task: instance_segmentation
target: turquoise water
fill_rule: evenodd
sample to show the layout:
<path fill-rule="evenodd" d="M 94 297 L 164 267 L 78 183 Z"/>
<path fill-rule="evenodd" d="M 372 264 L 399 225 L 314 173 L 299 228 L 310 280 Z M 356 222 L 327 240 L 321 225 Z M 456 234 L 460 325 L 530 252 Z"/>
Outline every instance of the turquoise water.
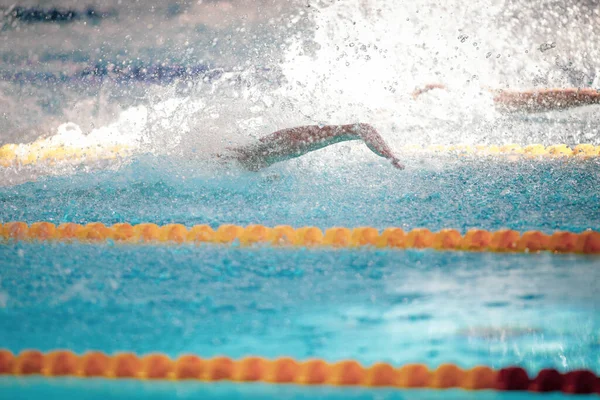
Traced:
<path fill-rule="evenodd" d="M 593 1 L 567 0 L 553 3 L 527 0 L 423 1 L 347 0 L 342 2 L 272 1 L 76 1 L 19 1 L 10 11 L 0 5 L 0 29 L 7 45 L 0 49 L 0 143 L 26 143 L 41 137 L 64 138 L 65 131 L 134 145 L 159 156 L 141 156 L 122 166 L 118 161 L 80 163 L 73 171 L 66 165 L 0 168 L 0 221 L 103 222 L 210 224 L 215 227 L 225 223 L 331 227 L 346 226 L 471 229 L 600 230 L 600 164 L 598 160 L 525 160 L 398 155 L 408 167 L 401 173 L 360 146 L 338 146 L 252 174 L 205 161 L 239 139 L 255 140 L 278 129 L 307 124 L 367 122 L 374 124 L 394 150 L 408 144 L 600 144 L 598 107 L 532 116 L 498 114 L 482 88 L 600 87 L 600 50 Z M 0 243 L 0 346 L 16 352 L 26 348 L 150 352 L 199 355 L 320 357 L 332 361 L 351 358 L 366 364 L 422 362 L 432 367 L 451 361 L 466 368 L 482 363 L 498 368 L 517 364 L 534 374 L 541 368 L 600 370 L 600 260 L 580 255 L 448 253 L 362 249 L 347 250 L 193 245 L 138 246 L 117 244 Z M 255 399 L 563 399 L 569 395 L 456 391 L 402 391 L 216 383 L 121 381 L 0 377 L 0 399 L 206 398 Z M 409 94 L 417 87 L 439 82 L 451 88 L 414 99 Z"/>
<path fill-rule="evenodd" d="M 373 399 L 412 400 L 455 400 L 470 399 L 493 400 L 580 399 L 596 399 L 596 395 L 576 396 L 559 394 L 503 393 L 485 391 L 469 392 L 454 390 L 443 391 L 419 390 L 396 391 L 387 389 L 369 390 L 361 388 L 304 387 L 255 384 L 228 384 L 224 383 L 204 384 L 185 382 L 155 382 L 125 381 L 88 380 L 62 379 L 45 380 L 36 378 L 20 379 L 0 379 L 0 389 L 10 398 L 43 398 L 49 400 L 62 400 L 67 396 L 88 400 L 112 398 L 143 399 L 163 399 L 168 398 L 191 399 L 264 399 L 268 398 L 297 400 L 304 399 L 362 400 Z"/>
<path fill-rule="evenodd" d="M 407 170 L 400 172 L 379 159 L 361 164 L 342 160 L 323 165 L 316 163 L 321 150 L 312 159 L 316 164 L 297 162 L 282 163 L 260 173 L 243 172 L 233 168 L 226 170 L 202 161 L 188 160 L 142 158 L 118 171 L 81 172 L 73 176 L 41 178 L 36 182 L 0 188 L 0 220 L 71 222 L 138 223 L 142 222 L 220 225 L 224 223 L 304 226 L 312 225 L 324 228 L 335 226 L 373 226 L 379 228 L 397 226 L 407 229 L 426 227 L 432 230 L 455 228 L 463 231 L 470 228 L 491 229 L 509 228 L 521 231 L 537 229 L 549 232 L 556 230 L 582 231 L 586 229 L 600 229 L 600 172 L 598 160 L 531 160 L 509 161 L 505 158 L 467 159 L 401 156 L 407 164 Z"/>
<path fill-rule="evenodd" d="M 358 249 L 302 249 L 201 245 L 142 246 L 113 244 L 22 243 L 0 245 L 0 344 L 16 353 L 26 348 L 86 350 L 150 352 L 162 352 L 174 357 L 191 352 L 207 357 L 216 355 L 315 358 L 330 360 L 355 359 L 366 365 L 382 360 L 397 365 L 421 361 L 433 368 L 448 361 L 466 368 L 481 364 L 499 368 L 519 364 L 532 374 L 549 366 L 563 371 L 584 368 L 600 373 L 599 258 L 579 255 L 506 254 Z M 143 158 L 119 170 L 84 171 L 68 177 L 46 177 L 30 183 L 0 188 L 0 220 L 71 222 L 142 222 L 198 224 L 247 223 L 335 226 L 458 228 L 569 230 L 600 229 L 597 161 L 459 160 L 412 157 L 405 172 L 394 171 L 384 162 L 300 169 L 296 163 L 281 164 L 257 175 L 229 169 L 219 179 L 202 165 Z M 24 379 L 0 379 L 0 389 L 14 398 L 58 397 L 189 398 L 201 395 L 206 398 L 476 398 L 507 399 L 536 398 L 528 394 L 405 392 L 285 387 L 273 388 L 263 385 L 216 385 L 62 380 Z"/>
<path fill-rule="evenodd" d="M 597 258 L 580 256 L 508 255 L 414 251 L 251 249 L 205 246 L 50 245 L 18 244 L 2 246 L 1 279 L 4 306 L 0 311 L 3 323 L 0 329 L 0 342 L 10 350 L 66 348 L 78 352 L 96 348 L 110 353 L 127 350 L 142 354 L 159 351 L 174 357 L 190 352 L 208 357 L 223 354 L 236 358 L 253 354 L 267 357 L 290 356 L 300 359 L 319 357 L 327 360 L 356 359 L 367 365 L 381 360 L 400 365 L 411 362 L 423 362 L 433 367 L 448 361 L 467 368 L 481 364 L 499 367 L 521 365 L 533 373 L 548 366 L 564 370 L 585 367 L 600 372 L 600 319 L 597 288 L 600 275 Z"/>

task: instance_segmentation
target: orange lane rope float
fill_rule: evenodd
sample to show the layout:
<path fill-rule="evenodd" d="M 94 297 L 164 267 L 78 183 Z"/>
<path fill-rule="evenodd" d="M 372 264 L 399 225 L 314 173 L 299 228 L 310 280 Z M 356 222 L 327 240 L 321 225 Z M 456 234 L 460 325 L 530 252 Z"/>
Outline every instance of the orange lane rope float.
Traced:
<path fill-rule="evenodd" d="M 0 239 L 7 241 L 76 241 L 88 242 L 111 241 L 127 243 L 155 243 L 159 242 L 182 243 L 204 243 L 227 244 L 236 242 L 244 246 L 256 244 L 265 244 L 289 246 L 320 246 L 340 248 L 348 248 L 369 246 L 374 248 L 421 249 L 499 252 L 531 252 L 548 251 L 562 253 L 600 254 L 600 231 L 585 231 L 580 233 L 558 232 L 547 234 L 537 231 L 518 232 L 513 230 L 499 230 L 494 232 L 476 229 L 469 230 L 464 235 L 453 229 L 445 229 L 435 232 L 422 228 L 406 232 L 399 228 L 387 228 L 381 232 L 371 227 L 361 227 L 352 229 L 337 227 L 327 229 L 324 233 L 318 227 L 304 227 L 295 229 L 290 226 L 277 226 L 272 228 L 261 225 L 250 225 L 246 227 L 227 224 L 219 226 L 216 230 L 207 225 L 197 225 L 190 228 L 180 224 L 170 224 L 161 226 L 149 223 L 134 225 L 120 223 L 110 226 L 97 222 L 84 225 L 72 223 L 67 223 L 57 226 L 49 222 L 37 222 L 30 225 L 23 222 L 10 222 L 0 225 Z"/>
<path fill-rule="evenodd" d="M 185 355 L 173 360 L 164 354 L 152 354 L 140 357 L 132 353 L 121 353 L 110 356 L 96 351 L 78 355 L 70 351 L 54 351 L 45 353 L 35 350 L 26 350 L 15 356 L 9 350 L 0 350 L 0 375 L 12 375 L 16 376 L 39 375 L 50 377 L 64 376 L 141 379 L 152 380 L 183 380 L 257 382 L 287 384 L 412 388 L 430 388 L 439 389 L 460 388 L 468 390 L 485 390 L 549 392 L 557 391 L 582 394 L 600 393 L 600 377 L 591 371 L 579 370 L 563 373 L 553 369 L 543 369 L 532 380 L 524 369 L 517 367 L 494 370 L 483 365 L 466 370 L 452 364 L 442 364 L 433 371 L 423 364 L 409 364 L 398 368 L 386 363 L 378 363 L 366 368 L 356 361 L 350 360 L 331 363 L 317 359 L 298 361 L 291 358 L 282 358 L 271 360 L 259 357 L 249 357 L 238 360 L 222 357 L 204 359 L 194 355 Z"/>
<path fill-rule="evenodd" d="M 53 143 L 45 139 L 27 144 L 6 144 L 0 147 L 0 167 L 6 167 L 20 165 L 30 165 L 40 163 L 51 163 L 66 161 L 78 161 L 112 159 L 130 156 L 138 150 L 134 147 L 124 144 L 77 146 Z M 446 153 L 450 155 L 518 155 L 526 157 L 572 157 L 585 158 L 600 157 L 600 146 L 589 144 L 581 144 L 571 147 L 564 144 L 548 145 L 534 144 L 526 145 L 509 144 L 505 145 L 432 145 L 428 146 L 410 145 L 399 147 L 398 151 L 402 153 Z"/>

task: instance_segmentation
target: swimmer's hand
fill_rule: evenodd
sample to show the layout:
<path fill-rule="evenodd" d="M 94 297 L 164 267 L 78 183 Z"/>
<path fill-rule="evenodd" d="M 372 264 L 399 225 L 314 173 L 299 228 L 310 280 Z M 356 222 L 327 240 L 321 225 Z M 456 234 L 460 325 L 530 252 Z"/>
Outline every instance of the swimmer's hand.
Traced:
<path fill-rule="evenodd" d="M 371 151 L 380 156 L 386 158 L 391 161 L 392 165 L 396 168 L 401 170 L 404 169 L 404 165 L 400 161 L 393 153 L 389 146 L 385 142 L 379 133 L 371 124 L 360 123 L 353 126 L 353 130 L 364 142 Z"/>
<path fill-rule="evenodd" d="M 422 87 L 418 88 L 415 89 L 412 94 L 413 99 L 416 99 L 421 95 L 435 89 L 440 89 L 447 90 L 447 88 L 445 85 L 438 83 L 434 83 L 432 84 L 428 84 Z"/>
<path fill-rule="evenodd" d="M 405 167 L 398 159 L 394 158 L 392 160 L 392 165 L 396 168 L 400 170 L 406 169 L 405 168 Z"/>

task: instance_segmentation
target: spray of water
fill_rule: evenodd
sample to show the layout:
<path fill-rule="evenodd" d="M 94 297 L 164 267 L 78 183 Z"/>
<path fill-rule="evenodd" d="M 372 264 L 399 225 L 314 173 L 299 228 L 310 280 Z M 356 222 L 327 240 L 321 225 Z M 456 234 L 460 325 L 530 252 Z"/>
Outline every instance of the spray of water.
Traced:
<path fill-rule="evenodd" d="M 497 112 L 487 88 L 518 89 L 541 87 L 600 87 L 600 16 L 596 1 L 535 1 L 479 0 L 471 2 L 457 1 L 322 0 L 297 3 L 277 23 L 273 23 L 273 13 L 250 12 L 252 23 L 265 26 L 281 43 L 279 53 L 257 43 L 236 66 L 211 75 L 210 79 L 198 77 L 166 86 L 145 87 L 141 105 L 128 100 L 121 110 L 111 108 L 112 121 L 97 127 L 78 123 L 76 114 L 63 123 L 49 141 L 77 145 L 123 143 L 141 152 L 207 160 L 229 147 L 247 143 L 275 130 L 295 125 L 366 122 L 374 124 L 393 148 L 404 144 L 463 143 L 599 142 L 597 108 L 537 116 L 504 116 Z M 237 27 L 219 31 L 211 43 L 228 40 L 232 48 L 239 42 L 248 43 L 246 28 Z M 429 83 L 443 83 L 449 90 L 435 90 L 415 100 L 410 94 L 414 89 Z M 327 158 L 348 158 L 348 153 L 338 149 L 322 151 L 321 156 Z M 370 156 L 363 150 L 354 151 L 353 157 L 359 159 Z M 193 12 L 178 17 L 176 22 L 189 21 Z M 189 52 L 191 44 L 186 41 L 180 51 Z M 174 38 L 182 33 L 173 29 Z"/>
<path fill-rule="evenodd" d="M 305 55 L 298 44 L 292 44 L 284 65 L 289 97 L 317 121 L 336 122 L 358 120 L 369 121 L 380 127 L 392 143 L 416 142 L 422 144 L 434 142 L 501 142 L 505 140 L 546 142 L 557 139 L 550 126 L 546 126 L 547 134 L 532 134 L 531 123 L 523 123 L 523 118 L 505 118 L 495 111 L 488 88 L 503 89 L 525 89 L 539 87 L 587 87 L 600 85 L 597 62 L 600 57 L 600 48 L 593 27 L 600 25 L 597 7 L 573 2 L 562 3 L 485 0 L 466 3 L 461 1 L 420 1 L 402 2 L 353 0 L 341 2 L 328 2 L 310 8 L 315 24 L 315 40 L 319 48 L 315 55 Z M 448 92 L 437 91 L 416 101 L 409 95 L 415 88 L 430 83 L 442 83 L 448 87 Z"/>

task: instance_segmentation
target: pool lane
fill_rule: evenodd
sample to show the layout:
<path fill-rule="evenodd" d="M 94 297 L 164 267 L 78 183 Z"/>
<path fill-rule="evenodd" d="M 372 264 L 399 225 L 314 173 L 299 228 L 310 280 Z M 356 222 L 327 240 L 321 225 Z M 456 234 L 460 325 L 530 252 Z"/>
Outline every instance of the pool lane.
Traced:
<path fill-rule="evenodd" d="M 533 374 L 549 366 L 565 371 L 582 368 L 600 372 L 600 322 L 598 285 L 600 278 L 597 257 L 543 254 L 496 254 L 422 251 L 346 250 L 218 247 L 213 245 L 156 246 L 12 243 L 0 247 L 0 344 L 15 353 L 28 348 L 43 350 L 69 349 L 79 353 L 92 349 L 108 352 L 131 351 L 141 354 L 160 352 L 175 357 L 188 352 L 206 357 L 224 355 L 235 358 L 253 354 L 267 357 L 290 356 L 300 360 L 315 357 L 331 361 L 353 358 L 367 365 L 380 361 L 401 365 L 419 361 L 433 367 L 450 361 L 466 368 L 481 364 L 497 368 L 518 364 Z"/>
<path fill-rule="evenodd" d="M 380 229 L 395 225 L 406 230 L 423 227 L 435 231 L 445 228 L 454 228 L 464 232 L 469 228 L 555 231 L 562 230 L 578 232 L 588 229 L 600 230 L 600 162 L 596 159 L 514 160 L 486 158 L 437 160 L 417 158 L 407 160 L 408 170 L 398 172 L 383 161 L 315 166 L 303 160 L 280 164 L 259 173 L 215 169 L 205 164 L 168 159 L 142 158 L 118 170 L 82 171 L 74 175 L 42 178 L 35 182 L 0 188 L 0 222 L 21 220 L 30 223 L 38 221 L 87 223 L 150 222 L 159 224 L 180 223 L 187 225 L 208 224 L 216 227 L 224 223 L 305 226 L 316 226 L 323 229 L 335 226 L 373 226 Z"/>

